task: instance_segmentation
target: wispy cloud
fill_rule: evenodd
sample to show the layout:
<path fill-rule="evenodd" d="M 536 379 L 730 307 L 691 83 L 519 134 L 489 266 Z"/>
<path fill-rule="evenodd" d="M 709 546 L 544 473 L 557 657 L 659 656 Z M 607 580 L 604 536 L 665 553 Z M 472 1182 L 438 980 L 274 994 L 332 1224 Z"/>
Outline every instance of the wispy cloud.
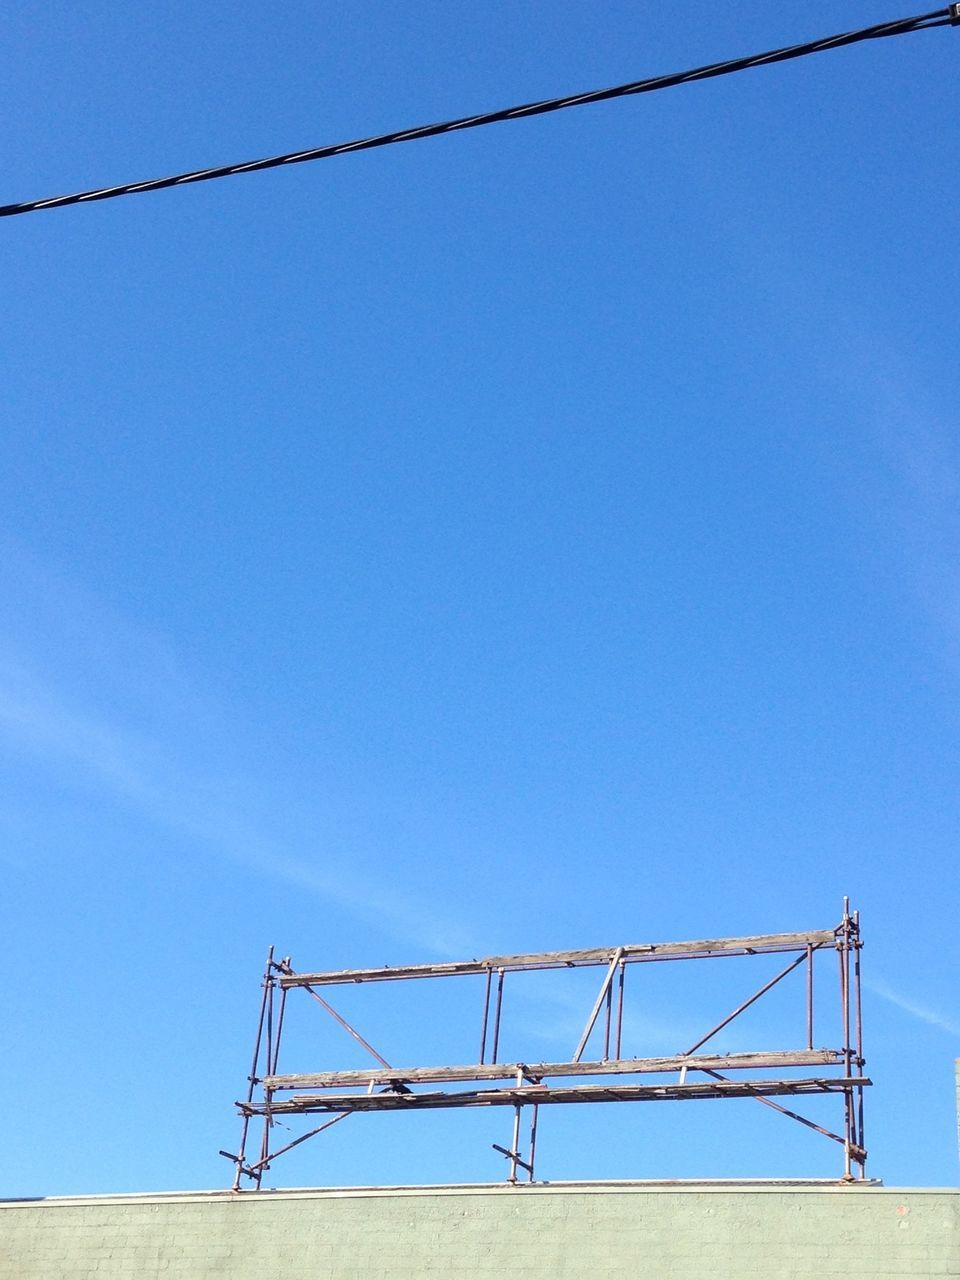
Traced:
<path fill-rule="evenodd" d="M 162 828 L 186 836 L 213 857 L 263 870 L 400 939 L 445 957 L 471 951 L 467 932 L 442 902 L 431 901 L 392 876 L 387 859 L 370 853 L 367 875 L 357 866 L 356 850 L 339 848 L 321 813 L 283 824 L 284 796 L 271 794 L 271 769 L 233 748 L 236 726 L 208 691 L 198 687 L 176 652 L 159 637 L 137 627 L 20 552 L 5 547 L 2 577 L 8 616 L 0 642 L 0 738 L 22 759 L 29 757 L 60 781 L 78 779 Z M 349 878 L 337 872 L 349 862 Z"/>
<path fill-rule="evenodd" d="M 795 342 L 798 325 L 812 334 L 829 335 L 828 340 L 811 343 L 808 372 L 827 389 L 834 414 L 842 412 L 845 432 L 834 453 L 835 480 L 844 486 L 848 500 L 875 521 L 876 540 L 888 570 L 895 570 L 902 591 L 920 604 L 937 625 L 937 632 L 947 643 L 946 655 L 937 641 L 936 652 L 955 676 L 960 655 L 960 584 L 955 549 L 960 530 L 960 444 L 957 439 L 953 389 L 936 354 L 907 314 L 893 314 L 882 295 L 873 296 L 862 278 L 857 290 L 836 289 L 833 275 L 803 269 L 803 247 L 776 230 L 777 218 L 768 219 L 771 230 L 763 242 L 734 238 L 731 243 L 749 246 L 749 258 L 742 261 L 742 268 L 760 272 L 775 285 L 769 293 L 769 324 L 783 326 L 785 341 Z"/>
<path fill-rule="evenodd" d="M 960 1036 L 960 1025 L 939 1012 L 904 997 L 883 982 L 875 979 L 864 979 L 864 985 L 869 991 L 887 1001 L 909 1015 L 927 1024 L 935 1027 L 951 1035 Z"/>

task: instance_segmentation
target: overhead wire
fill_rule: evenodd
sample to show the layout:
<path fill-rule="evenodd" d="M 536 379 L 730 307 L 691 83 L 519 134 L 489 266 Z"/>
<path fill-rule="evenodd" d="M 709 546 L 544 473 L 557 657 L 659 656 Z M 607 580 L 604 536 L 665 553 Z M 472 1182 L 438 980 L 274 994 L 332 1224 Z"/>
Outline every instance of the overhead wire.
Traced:
<path fill-rule="evenodd" d="M 202 169 L 160 178 L 0 206 L 0 216 L 10 216 L 110 199 L 313 161 L 397 144 L 622 98 L 728 75 L 756 67 L 770 65 L 866 41 L 902 35 L 949 25 L 960 25 L 960 2 L 934 11 L 739 58 L 597 90 L 553 98 L 358 139 L 240 163 Z"/>

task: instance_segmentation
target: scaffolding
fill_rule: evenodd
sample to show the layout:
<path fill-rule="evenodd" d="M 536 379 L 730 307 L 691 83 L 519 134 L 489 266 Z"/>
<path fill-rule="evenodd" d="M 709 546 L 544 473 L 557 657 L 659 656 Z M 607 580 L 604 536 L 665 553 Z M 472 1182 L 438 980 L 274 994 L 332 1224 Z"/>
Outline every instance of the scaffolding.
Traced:
<path fill-rule="evenodd" d="M 246 1098 L 235 1103 L 242 1119 L 239 1152 L 220 1152 L 236 1166 L 232 1190 L 261 1189 L 263 1177 L 274 1160 L 356 1113 L 500 1106 L 514 1109 L 510 1147 L 491 1144 L 507 1161 L 507 1182 L 534 1181 L 538 1114 L 543 1105 L 735 1098 L 750 1098 L 839 1144 L 843 1151 L 843 1182 L 865 1180 L 863 1089 L 872 1082 L 864 1076 L 860 966 L 860 918 L 844 898 L 843 916 L 837 927 L 815 931 L 487 957 L 479 960 L 320 972 L 295 972 L 288 957 L 277 959 L 271 947 L 264 972 L 258 1024 Z M 375 982 L 479 978 L 483 992 L 478 1061 L 470 1065 L 392 1066 L 319 990 Z M 621 1056 L 627 968 L 636 965 L 774 954 L 789 956 L 787 964 L 678 1055 L 642 1058 Z M 504 988 L 506 975 L 591 967 L 603 969 L 603 977 L 570 1060 L 557 1062 L 502 1061 L 500 1054 Z M 302 990 L 377 1063 L 369 1069 L 324 1070 L 313 1074 L 280 1074 L 279 1057 L 287 998 Z M 795 971 L 805 976 L 805 1047 L 719 1054 L 702 1052 L 709 1041 Z M 814 978 L 818 956 L 833 951 L 839 960 L 840 1046 L 814 1047 Z M 834 1132 L 773 1099 L 838 1094 L 842 1104 L 841 1132 Z M 271 1142 L 277 1117 L 322 1116 L 321 1123 L 278 1147 Z M 588 1045 L 602 1037 L 602 1055 L 584 1059 Z M 256 1154 L 251 1151 L 253 1122 L 262 1125 Z M 523 1111 L 529 1111 L 529 1125 L 522 1145 Z M 783 1076 L 787 1069 L 817 1073 Z M 644 1076 L 677 1077 L 645 1082 Z"/>

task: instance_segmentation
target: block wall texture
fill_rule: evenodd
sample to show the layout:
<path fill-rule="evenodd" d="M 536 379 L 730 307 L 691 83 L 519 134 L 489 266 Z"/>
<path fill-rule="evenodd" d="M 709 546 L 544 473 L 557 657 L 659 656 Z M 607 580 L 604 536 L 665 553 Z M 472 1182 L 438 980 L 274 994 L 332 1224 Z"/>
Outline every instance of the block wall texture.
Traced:
<path fill-rule="evenodd" d="M 587 1186 L 384 1189 L 260 1193 L 236 1196 L 220 1193 L 0 1202 L 0 1277 L 4 1280 L 111 1280 L 132 1277 L 178 1280 L 232 1277 L 238 1280 L 407 1280 L 414 1277 L 526 1277 L 535 1280 L 592 1277 L 631 1280 L 798 1280 L 960 1277 L 960 1190 L 817 1187 L 719 1187 L 695 1184 L 682 1187 Z"/>

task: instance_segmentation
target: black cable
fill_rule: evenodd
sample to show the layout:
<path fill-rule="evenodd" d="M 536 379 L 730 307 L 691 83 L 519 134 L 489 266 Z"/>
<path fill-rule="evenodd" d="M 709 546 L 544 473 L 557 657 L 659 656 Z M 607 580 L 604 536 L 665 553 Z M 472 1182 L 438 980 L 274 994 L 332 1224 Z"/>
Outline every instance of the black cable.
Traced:
<path fill-rule="evenodd" d="M 563 109 L 645 93 L 793 59 L 866 40 L 901 35 L 942 26 L 960 24 L 960 4 L 951 4 L 947 8 L 771 51 L 609 88 L 536 102 L 376 136 L 242 163 L 188 172 L 177 175 L 0 207 L 0 216 L 8 216 L 129 195 L 326 158 L 350 152 L 362 151 L 506 121 L 550 113 Z"/>

